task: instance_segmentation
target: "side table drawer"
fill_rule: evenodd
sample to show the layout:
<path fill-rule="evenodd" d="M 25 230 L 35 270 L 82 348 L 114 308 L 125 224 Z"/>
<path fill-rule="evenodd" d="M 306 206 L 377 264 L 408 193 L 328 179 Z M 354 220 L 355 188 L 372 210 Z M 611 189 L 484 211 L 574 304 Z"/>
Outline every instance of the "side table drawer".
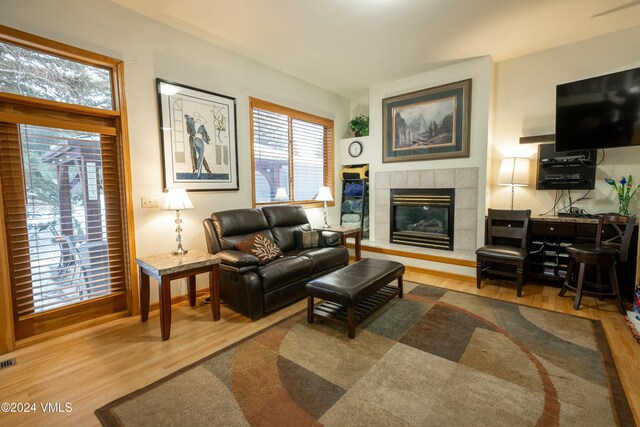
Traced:
<path fill-rule="evenodd" d="M 532 225 L 532 234 L 537 235 L 564 236 L 564 237 L 571 236 L 575 236 L 576 231 L 575 224 L 559 222 L 548 222 L 534 222 Z"/>

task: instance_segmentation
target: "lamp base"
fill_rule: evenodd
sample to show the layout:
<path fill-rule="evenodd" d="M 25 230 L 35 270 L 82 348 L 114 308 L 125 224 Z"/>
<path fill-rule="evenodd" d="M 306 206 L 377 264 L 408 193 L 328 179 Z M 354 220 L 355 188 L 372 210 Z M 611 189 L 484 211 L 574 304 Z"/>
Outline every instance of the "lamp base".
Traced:
<path fill-rule="evenodd" d="M 324 208 L 323 212 L 324 216 L 324 224 L 323 228 L 329 228 L 328 221 L 327 203 L 328 202 L 324 201 Z"/>
<path fill-rule="evenodd" d="M 188 253 L 188 250 L 182 249 L 180 247 L 180 249 L 173 251 L 172 254 L 173 255 L 179 256 L 184 255 Z"/>

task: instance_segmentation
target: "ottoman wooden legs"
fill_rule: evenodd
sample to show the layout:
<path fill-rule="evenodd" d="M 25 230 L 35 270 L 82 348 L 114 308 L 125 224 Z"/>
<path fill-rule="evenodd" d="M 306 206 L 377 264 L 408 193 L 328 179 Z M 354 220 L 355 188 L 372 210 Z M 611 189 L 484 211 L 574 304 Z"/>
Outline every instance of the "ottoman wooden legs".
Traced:
<path fill-rule="evenodd" d="M 356 325 L 355 312 L 355 308 L 353 307 L 347 307 L 347 331 L 348 337 L 352 339 L 355 338 L 355 329 Z"/>
<path fill-rule="evenodd" d="M 314 308 L 314 297 L 312 296 L 308 296 L 307 299 L 307 322 L 311 324 L 314 322 L 314 318 L 313 314 Z"/>
<path fill-rule="evenodd" d="M 403 287 L 402 276 L 399 276 L 397 287 L 388 285 L 385 286 L 367 298 L 356 306 L 347 306 L 326 300 L 314 307 L 314 296 L 307 295 L 307 323 L 313 324 L 315 317 L 335 322 L 346 327 L 348 337 L 352 339 L 355 338 L 355 328 L 359 324 L 396 295 L 400 298 L 403 298 Z"/>

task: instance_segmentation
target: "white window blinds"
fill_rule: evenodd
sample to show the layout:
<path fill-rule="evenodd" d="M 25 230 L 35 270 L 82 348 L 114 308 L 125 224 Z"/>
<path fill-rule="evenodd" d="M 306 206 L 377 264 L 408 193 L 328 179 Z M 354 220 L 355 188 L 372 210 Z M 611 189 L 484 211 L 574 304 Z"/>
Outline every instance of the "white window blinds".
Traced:
<path fill-rule="evenodd" d="M 333 169 L 333 122 L 329 120 L 255 99 L 251 99 L 252 148 L 253 158 L 255 204 L 292 203 L 300 204 L 309 203 L 316 203 L 314 199 L 320 186 L 331 186 Z"/>

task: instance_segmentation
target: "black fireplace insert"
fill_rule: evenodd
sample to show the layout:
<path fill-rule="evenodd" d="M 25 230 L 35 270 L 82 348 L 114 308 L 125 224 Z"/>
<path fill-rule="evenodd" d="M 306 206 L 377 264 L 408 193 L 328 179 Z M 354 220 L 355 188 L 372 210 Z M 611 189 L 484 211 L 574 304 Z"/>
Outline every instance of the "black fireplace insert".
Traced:
<path fill-rule="evenodd" d="M 390 242 L 414 246 L 453 251 L 454 237 L 454 205 L 455 189 L 391 189 L 391 213 Z"/>

